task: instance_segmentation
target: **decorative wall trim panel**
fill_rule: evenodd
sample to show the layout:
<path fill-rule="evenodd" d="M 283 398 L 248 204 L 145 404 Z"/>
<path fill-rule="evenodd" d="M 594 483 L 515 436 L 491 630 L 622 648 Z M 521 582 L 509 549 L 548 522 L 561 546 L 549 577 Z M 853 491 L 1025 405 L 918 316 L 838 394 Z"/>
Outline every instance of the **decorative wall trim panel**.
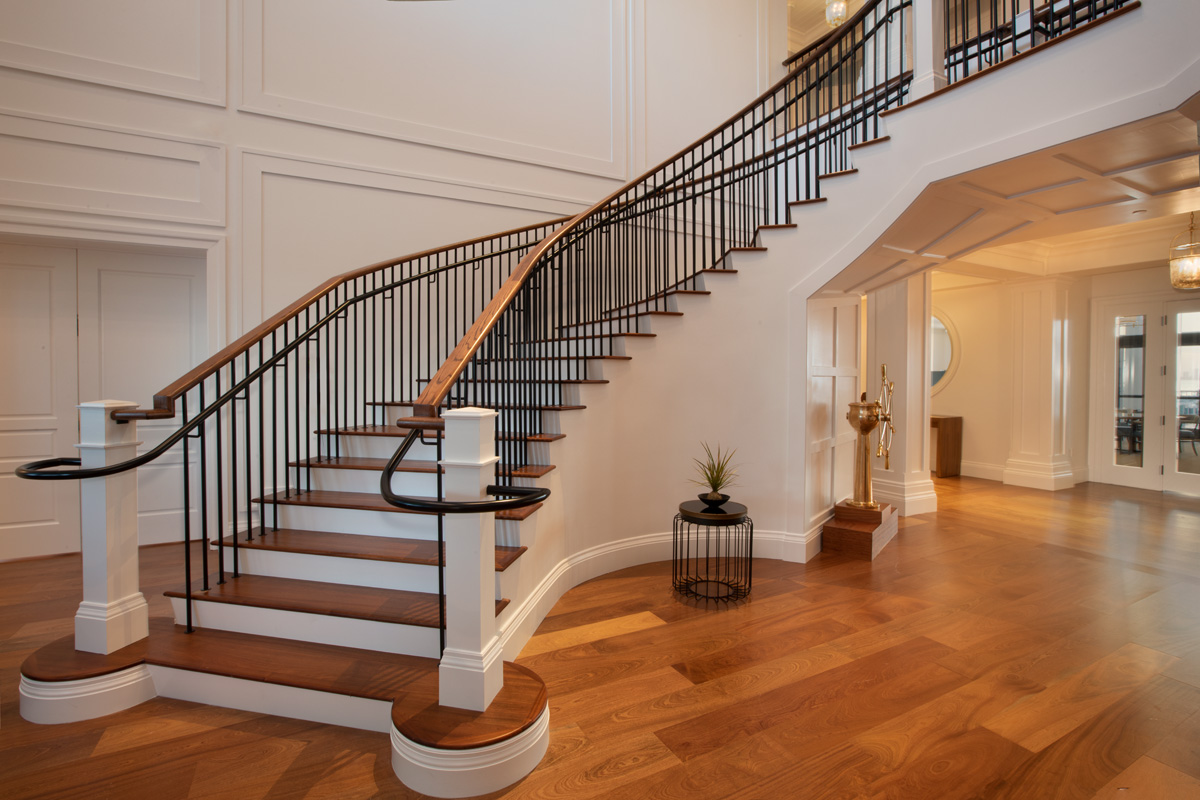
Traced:
<path fill-rule="evenodd" d="M 562 149 L 519 139 L 519 132 L 506 131 L 504 124 L 481 124 L 477 130 L 468 130 L 466 125 L 419 118 L 420 110 L 415 108 L 411 117 L 367 108 L 364 102 L 357 108 L 335 105 L 328 99 L 306 98 L 272 91 L 267 82 L 272 69 L 281 74 L 289 71 L 271 63 L 272 52 L 288 52 L 289 47 L 267 42 L 272 32 L 266 6 L 270 0 L 244 0 L 242 15 L 243 65 L 241 111 L 464 152 L 480 154 L 525 163 L 547 166 L 609 178 L 626 179 L 629 171 L 628 113 L 629 108 L 627 0 L 609 0 L 608 64 L 593 66 L 605 76 L 608 95 L 607 123 L 602 127 L 607 139 L 599 153 L 568 149 L 576 137 L 565 135 L 557 139 L 566 143 Z M 534 88 L 534 80 L 549 81 L 551 76 L 528 75 L 528 114 L 542 126 L 553 126 L 573 116 L 570 111 L 547 114 L 539 112 L 533 100 L 554 95 L 554 88 Z M 488 80 L 506 80 L 505 76 L 469 73 L 463 77 L 484 86 Z M 572 64 L 563 64 L 564 75 L 579 71 Z M 592 95 L 584 89 L 576 94 L 584 99 Z M 478 117 L 487 117 L 486 109 L 479 109 Z M 443 85 L 454 83 L 443 78 Z"/>
<path fill-rule="evenodd" d="M 520 209 L 542 213 L 547 219 L 579 212 L 582 201 L 545 197 L 508 190 L 393 172 L 378 171 L 363 167 L 248 150 L 242 150 L 241 155 L 243 226 L 243 241 L 241 262 L 242 312 L 243 324 L 256 324 L 262 318 L 264 290 L 264 182 L 269 175 L 364 189 L 455 200 L 503 209 Z M 360 265 L 349 264 L 331 274 L 339 273 Z M 399 251 L 391 255 L 401 256 L 406 253 Z"/>
<path fill-rule="evenodd" d="M 72 211 L 93 215 L 147 219 L 219 226 L 225 224 L 225 148 L 216 144 L 182 141 L 88 126 L 73 122 L 0 114 L 0 147 L 6 155 L 0 162 L 0 205 Z"/>
<path fill-rule="evenodd" d="M 180 74 L 178 64 L 164 65 L 157 69 L 147 65 L 156 57 L 150 46 L 145 53 L 126 53 L 121 63 L 98 55 L 54 49 L 12 39 L 20 35 L 13 25 L 0 26 L 0 65 L 17 69 L 224 107 L 226 100 L 227 3 L 213 0 L 191 0 L 191 19 L 179 19 L 173 27 L 178 30 L 190 27 L 195 50 L 194 70 Z M 138 34 L 145 41 L 161 48 L 161 37 L 145 36 L 146 27 L 130 12 L 125 19 L 119 19 L 119 13 L 104 9 L 104 4 L 92 4 L 120 30 Z M 95 37 L 113 36 L 103 31 L 96 31 L 87 20 L 81 20 L 82 30 Z M 157 4 L 164 12 L 166 7 L 155 0 L 146 0 L 148 7 Z M 132 64 L 140 54 L 143 65 Z M 41 4 L 28 4 L 31 9 Z M 52 16 L 52 10 L 42 12 Z"/>

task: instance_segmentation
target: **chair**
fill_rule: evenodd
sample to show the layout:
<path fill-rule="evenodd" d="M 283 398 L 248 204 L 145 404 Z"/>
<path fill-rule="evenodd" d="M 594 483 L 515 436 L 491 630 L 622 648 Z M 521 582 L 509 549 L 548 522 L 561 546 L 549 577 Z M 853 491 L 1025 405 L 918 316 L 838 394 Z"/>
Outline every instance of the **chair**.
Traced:
<path fill-rule="evenodd" d="M 1200 416 L 1196 415 L 1180 415 L 1178 425 L 1178 448 L 1181 453 L 1185 441 L 1189 442 L 1192 450 L 1193 454 L 1197 454 L 1196 442 L 1200 435 Z"/>

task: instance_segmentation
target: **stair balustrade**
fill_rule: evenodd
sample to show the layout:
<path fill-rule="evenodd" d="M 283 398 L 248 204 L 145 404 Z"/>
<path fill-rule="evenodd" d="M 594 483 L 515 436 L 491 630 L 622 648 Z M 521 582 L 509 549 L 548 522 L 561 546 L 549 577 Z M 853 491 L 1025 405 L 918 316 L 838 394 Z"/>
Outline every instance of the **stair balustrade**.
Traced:
<path fill-rule="evenodd" d="M 169 453 L 184 462 L 182 533 L 185 544 L 184 622 L 193 631 L 193 594 L 240 576 L 243 545 L 280 528 L 280 506 L 313 492 L 312 469 L 347 456 L 341 433 L 371 430 L 389 407 L 412 401 L 420 379 L 431 374 L 521 260 L 561 219 L 377 264 L 330 280 L 280 312 L 155 395 L 152 409 L 121 408 L 110 413 L 115 422 L 178 417 L 180 426 L 157 447 L 118 463 L 80 469 L 80 459 L 58 458 L 26 464 L 16 471 L 21 478 L 48 480 L 104 478 L 126 472 Z M 216 544 L 214 556 L 208 546 L 200 547 L 198 568 L 193 562 L 193 540 Z M 436 431 L 424 441 L 440 453 L 440 439 Z M 438 596 L 438 623 L 444 629 L 444 596 Z M 437 518 L 441 554 L 441 517 Z"/>

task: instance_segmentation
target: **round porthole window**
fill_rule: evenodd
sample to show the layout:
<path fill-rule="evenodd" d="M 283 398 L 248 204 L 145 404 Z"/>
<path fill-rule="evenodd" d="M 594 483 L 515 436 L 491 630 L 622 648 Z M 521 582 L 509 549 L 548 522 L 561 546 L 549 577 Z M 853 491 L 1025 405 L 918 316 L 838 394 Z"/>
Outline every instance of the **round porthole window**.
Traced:
<path fill-rule="evenodd" d="M 939 316 L 935 315 L 931 317 L 930 352 L 930 384 L 932 389 L 936 391 L 943 387 L 951 378 L 957 361 L 956 344 L 953 330 Z"/>

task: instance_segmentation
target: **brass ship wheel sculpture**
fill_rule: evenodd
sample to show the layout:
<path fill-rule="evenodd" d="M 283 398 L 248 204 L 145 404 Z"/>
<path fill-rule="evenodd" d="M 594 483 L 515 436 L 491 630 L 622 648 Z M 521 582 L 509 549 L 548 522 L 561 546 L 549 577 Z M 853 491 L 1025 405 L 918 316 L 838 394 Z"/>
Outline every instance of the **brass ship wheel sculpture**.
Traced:
<path fill-rule="evenodd" d="M 865 391 L 861 395 L 860 401 L 849 404 L 848 420 L 857 433 L 855 457 L 854 497 L 846 502 L 851 507 L 863 509 L 877 509 L 881 506 L 872 499 L 871 457 L 870 434 L 877 424 L 881 423 L 875 456 L 884 458 L 885 468 L 890 468 L 890 450 L 895 429 L 892 421 L 891 402 L 895 383 L 888 380 L 886 363 L 881 368 L 881 384 L 878 400 L 867 403 Z"/>

